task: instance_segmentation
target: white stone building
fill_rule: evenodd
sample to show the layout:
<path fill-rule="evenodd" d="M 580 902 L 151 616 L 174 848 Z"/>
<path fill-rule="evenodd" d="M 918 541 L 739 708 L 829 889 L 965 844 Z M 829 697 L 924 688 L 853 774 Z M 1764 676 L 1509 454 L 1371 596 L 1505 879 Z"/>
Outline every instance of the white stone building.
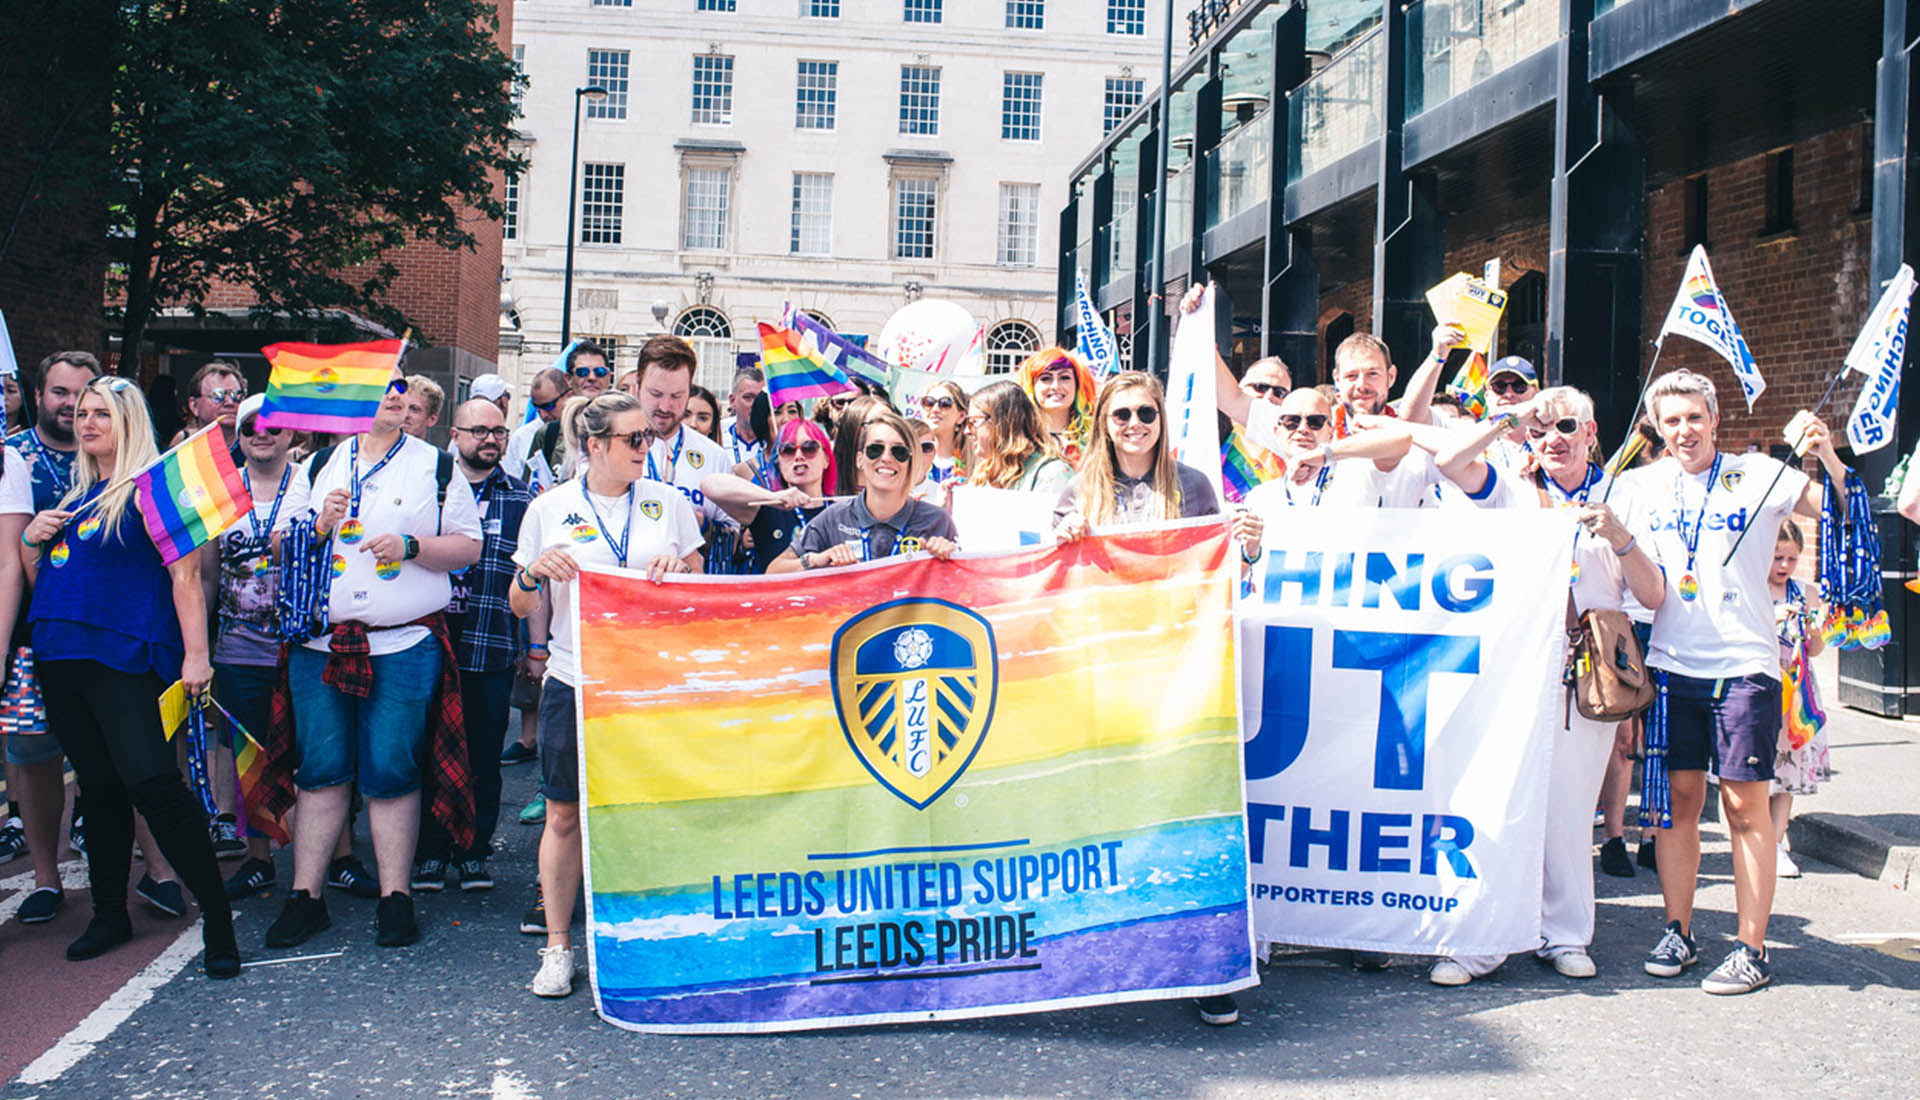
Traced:
<path fill-rule="evenodd" d="M 616 344 L 617 365 L 629 365 L 646 335 L 669 330 L 692 339 L 702 356 L 701 381 L 724 391 L 736 352 L 758 349 L 755 321 L 776 321 L 788 299 L 844 332 L 877 335 L 892 312 L 919 296 L 957 301 L 988 328 L 989 371 L 1054 338 L 1058 218 L 1070 169 L 1104 130 L 1158 84 L 1163 0 L 517 0 L 513 15 L 514 54 L 527 78 L 520 129 L 530 169 L 509 185 L 503 280 L 502 368 L 510 377 L 545 366 L 559 350 L 575 88 L 599 84 L 612 94 L 581 104 L 572 333 Z"/>

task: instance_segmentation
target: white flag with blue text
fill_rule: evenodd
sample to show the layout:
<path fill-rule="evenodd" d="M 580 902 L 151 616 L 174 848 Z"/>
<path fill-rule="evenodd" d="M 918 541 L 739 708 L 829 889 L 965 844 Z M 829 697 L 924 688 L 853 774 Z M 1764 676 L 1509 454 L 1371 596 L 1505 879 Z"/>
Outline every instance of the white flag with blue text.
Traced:
<path fill-rule="evenodd" d="M 1704 247 L 1696 245 L 1690 257 L 1683 280 L 1661 329 L 1656 346 L 1671 332 L 1686 336 L 1712 349 L 1729 363 L 1739 381 L 1749 413 L 1766 386 L 1759 368 L 1714 279 Z"/>
<path fill-rule="evenodd" d="M 1084 273 L 1076 267 L 1074 311 L 1077 340 L 1077 353 L 1088 365 L 1097 379 L 1103 379 L 1118 370 L 1118 357 L 1116 341 L 1112 333 L 1101 320 L 1089 293 Z"/>
<path fill-rule="evenodd" d="M 1865 374 L 1867 380 L 1857 399 L 1846 427 L 1847 438 L 1856 453 L 1866 453 L 1893 441 L 1911 298 L 1916 281 L 1912 267 L 1903 264 L 1884 292 L 1845 359 L 1846 368 Z"/>
<path fill-rule="evenodd" d="M 1175 459 L 1209 475 L 1218 500 L 1223 498 L 1215 366 L 1216 351 L 1214 315 L 1215 289 L 1210 283 L 1195 311 L 1179 317 L 1171 348 L 1167 394 L 1168 441 Z"/>

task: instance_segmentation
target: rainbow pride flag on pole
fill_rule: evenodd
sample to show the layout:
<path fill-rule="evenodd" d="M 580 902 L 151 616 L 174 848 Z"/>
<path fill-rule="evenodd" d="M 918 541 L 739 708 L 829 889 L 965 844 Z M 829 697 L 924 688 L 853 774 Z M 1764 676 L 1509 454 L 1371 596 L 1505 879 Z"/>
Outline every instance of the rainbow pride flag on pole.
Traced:
<path fill-rule="evenodd" d="M 161 694 L 159 705 L 163 729 L 168 740 L 184 733 L 193 749 L 188 754 L 193 781 L 206 801 L 211 802 L 211 789 L 206 770 L 207 728 L 210 724 L 219 730 L 219 744 L 235 744 L 236 781 L 244 819 L 251 833 L 272 838 L 282 844 L 291 843 L 291 834 L 283 819 L 274 817 L 266 808 L 262 785 L 266 760 L 265 751 L 251 733 L 209 695 L 198 699 L 189 698 L 183 683 L 178 680 Z"/>
<path fill-rule="evenodd" d="M 762 345 L 761 362 L 765 373 L 768 398 L 773 407 L 792 401 L 824 397 L 851 391 L 856 388 L 844 372 L 826 360 L 816 340 L 810 334 L 761 322 L 758 326 Z"/>
<path fill-rule="evenodd" d="M 1285 464 L 1279 456 L 1256 445 L 1246 439 L 1241 429 L 1236 426 L 1222 446 L 1223 489 L 1229 501 L 1237 503 L 1243 501 L 1254 488 L 1267 481 L 1276 479 L 1284 474 Z"/>
<path fill-rule="evenodd" d="M 148 532 L 165 563 L 170 564 L 229 529 L 253 508 L 253 500 L 216 424 L 212 424 L 167 452 L 161 459 L 135 476 L 137 498 Z"/>
<path fill-rule="evenodd" d="M 399 339 L 337 345 L 278 343 L 261 349 L 272 367 L 260 421 L 263 426 L 332 433 L 355 434 L 368 430 L 387 389 L 392 370 L 405 351 L 406 337 Z"/>

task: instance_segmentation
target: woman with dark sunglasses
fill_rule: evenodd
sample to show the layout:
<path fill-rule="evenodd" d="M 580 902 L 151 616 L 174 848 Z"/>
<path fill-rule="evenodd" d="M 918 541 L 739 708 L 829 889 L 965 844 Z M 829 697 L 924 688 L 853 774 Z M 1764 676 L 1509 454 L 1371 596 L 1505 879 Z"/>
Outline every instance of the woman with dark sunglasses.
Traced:
<path fill-rule="evenodd" d="M 1082 463 L 1091 438 L 1097 427 L 1092 411 L 1098 388 L 1090 368 L 1074 354 L 1062 348 L 1051 347 L 1039 351 L 1021 363 L 1017 373 L 1017 381 L 1037 406 L 1044 426 L 1053 439 L 1062 457 L 1077 469 Z"/>
<path fill-rule="evenodd" d="M 810 568 L 845 565 L 923 550 L 943 560 L 957 551 L 955 526 L 945 510 L 910 497 L 914 433 L 902 416 L 882 406 L 868 413 L 858 429 L 857 462 L 862 489 L 859 494 L 831 505 L 809 523 L 790 548 L 771 561 L 767 573 L 788 573 Z"/>
<path fill-rule="evenodd" d="M 733 474 L 716 474 L 701 482 L 702 493 L 748 530 L 751 536 L 752 573 L 767 573 L 769 567 L 826 507 L 822 498 L 835 479 L 834 456 L 823 428 L 803 418 L 789 421 L 776 437 L 775 456 L 752 481 Z M 765 487 L 757 482 L 764 476 Z"/>
<path fill-rule="evenodd" d="M 966 476 L 964 456 L 965 420 L 969 402 L 965 391 L 956 381 L 944 380 L 935 384 L 918 402 L 920 414 L 933 430 L 934 451 L 927 481 L 937 484 Z"/>

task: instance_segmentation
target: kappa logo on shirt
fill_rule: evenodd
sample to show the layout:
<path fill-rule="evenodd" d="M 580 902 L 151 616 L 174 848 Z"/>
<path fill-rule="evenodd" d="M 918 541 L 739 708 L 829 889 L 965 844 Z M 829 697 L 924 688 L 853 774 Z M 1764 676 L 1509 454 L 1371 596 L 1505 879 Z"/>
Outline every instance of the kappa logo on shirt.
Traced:
<path fill-rule="evenodd" d="M 562 521 L 565 526 L 576 526 L 585 522 L 584 518 L 577 513 L 570 512 Z"/>

